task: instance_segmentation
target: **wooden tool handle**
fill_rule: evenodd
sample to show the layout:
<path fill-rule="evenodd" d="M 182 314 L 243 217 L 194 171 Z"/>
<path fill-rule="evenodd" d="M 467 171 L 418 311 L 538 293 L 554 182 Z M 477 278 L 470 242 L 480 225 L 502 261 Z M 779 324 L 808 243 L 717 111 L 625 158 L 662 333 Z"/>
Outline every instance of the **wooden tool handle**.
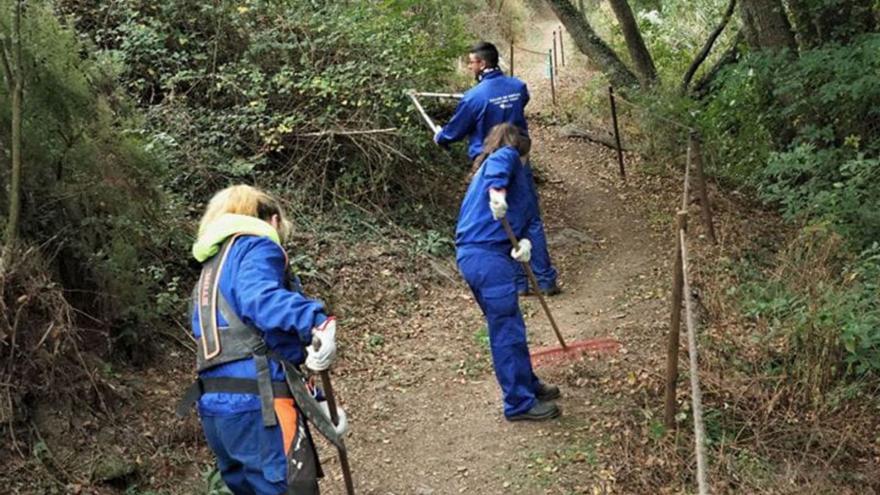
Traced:
<path fill-rule="evenodd" d="M 320 372 L 323 388 L 331 418 L 334 425 L 338 425 L 339 421 L 338 412 L 332 385 L 330 378 L 329 371 L 325 370 Z M 346 488 L 347 495 L 354 495 L 354 487 L 353 480 L 347 454 L 347 449 L 345 449 L 340 438 L 340 446 L 338 449 L 340 464 Z"/>
<path fill-rule="evenodd" d="M 553 330 L 563 350 L 568 349 L 566 343 L 562 336 L 560 331 L 548 305 L 540 290 L 537 280 L 528 262 L 521 263 L 534 290 L 547 316 Z M 519 243 L 506 217 L 502 217 L 500 220 L 505 231 L 510 241 L 515 249 L 519 250 Z"/>

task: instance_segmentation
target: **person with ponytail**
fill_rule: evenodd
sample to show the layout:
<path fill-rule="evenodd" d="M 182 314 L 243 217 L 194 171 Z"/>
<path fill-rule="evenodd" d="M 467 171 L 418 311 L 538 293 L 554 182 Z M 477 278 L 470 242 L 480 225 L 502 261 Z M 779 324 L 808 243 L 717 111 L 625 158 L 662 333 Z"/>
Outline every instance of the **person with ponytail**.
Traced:
<path fill-rule="evenodd" d="M 518 304 L 517 277 L 518 262 L 529 263 L 532 245 L 527 237 L 529 219 L 535 215 L 536 204 L 531 194 L 529 179 L 521 158 L 528 155 L 530 144 L 522 129 L 508 122 L 493 127 L 486 138 L 481 154 L 475 159 L 472 177 L 460 209 L 455 237 L 457 264 L 486 319 L 495 374 L 502 391 L 504 416 L 509 420 L 547 420 L 558 416 L 561 412 L 553 400 L 561 395 L 558 387 L 546 384 L 536 377 L 531 366 L 524 320 Z M 517 238 L 520 248 L 514 249 L 500 221 L 506 216 Z"/>
<path fill-rule="evenodd" d="M 202 266 L 202 273 L 193 294 L 191 325 L 198 347 L 197 363 L 198 379 L 188 390 L 177 411 L 182 414 L 196 402 L 208 445 L 214 453 L 224 482 L 236 494 L 317 494 L 321 470 L 306 418 L 320 428 L 330 420 L 314 421 L 321 394 L 315 393 L 302 400 L 295 390 L 309 391 L 298 368 L 303 364 L 315 371 L 327 370 L 336 355 L 336 321 L 319 301 L 306 297 L 289 282 L 287 254 L 281 245 L 291 228 L 278 201 L 261 190 L 245 185 L 237 185 L 219 191 L 209 202 L 199 225 L 198 237 L 192 247 L 192 255 Z M 331 434 L 342 436 L 348 427 L 342 410 Z"/>
<path fill-rule="evenodd" d="M 467 151 L 469 160 L 474 161 L 483 153 L 483 146 L 491 130 L 498 124 L 509 123 L 518 127 L 524 135 L 528 137 L 528 126 L 525 116 L 525 110 L 530 98 L 526 82 L 512 76 L 505 75 L 499 67 L 499 54 L 496 45 L 482 40 L 471 48 L 468 54 L 468 69 L 475 77 L 477 84 L 464 93 L 449 121 L 435 133 L 434 142 L 444 147 L 461 140 L 467 140 Z M 543 221 L 539 206 L 539 198 L 529 160 L 522 160 L 530 189 L 530 196 L 536 207 L 528 222 L 528 234 L 533 247 L 530 264 L 537 278 L 540 292 L 549 296 L 557 295 L 562 291 L 557 283 L 558 273 L 550 258 Z M 516 280 L 520 295 L 532 295 L 524 270 L 518 266 Z"/>

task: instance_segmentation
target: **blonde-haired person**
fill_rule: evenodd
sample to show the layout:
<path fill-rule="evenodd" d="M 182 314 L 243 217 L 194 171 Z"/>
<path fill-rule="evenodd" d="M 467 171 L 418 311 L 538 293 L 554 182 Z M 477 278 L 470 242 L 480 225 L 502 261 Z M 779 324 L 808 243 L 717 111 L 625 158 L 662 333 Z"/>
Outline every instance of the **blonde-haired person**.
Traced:
<path fill-rule="evenodd" d="M 530 143 L 521 128 L 508 123 L 494 126 L 485 140 L 481 153 L 475 160 L 471 181 L 461 206 L 456 231 L 456 252 L 459 269 L 486 318 L 494 370 L 502 392 L 504 416 L 509 420 L 546 420 L 559 416 L 560 410 L 553 401 L 561 395 L 558 387 L 543 383 L 533 372 L 530 360 L 524 320 L 518 304 L 517 278 L 518 262 L 528 263 L 531 257 L 532 244 L 526 237 L 529 232 L 529 221 L 536 213 L 537 205 L 531 193 L 531 182 L 521 158 L 529 153 Z M 519 249 L 514 249 L 499 220 L 506 217 L 519 241 Z"/>
<path fill-rule="evenodd" d="M 301 404 L 295 403 L 288 380 L 293 379 L 289 366 L 297 367 L 303 363 L 314 371 L 326 370 L 335 358 L 335 318 L 327 315 L 321 302 L 306 297 L 290 285 L 287 256 L 280 244 L 290 229 L 279 202 L 265 192 L 247 185 L 236 185 L 220 191 L 210 200 L 199 226 L 198 236 L 191 253 L 202 265 L 202 274 L 193 294 L 192 331 L 198 343 L 197 369 L 199 377 L 181 404 L 184 408 L 196 401 L 207 441 L 216 456 L 223 481 L 235 494 L 318 494 L 318 480 L 322 473 Z M 336 433 L 343 435 L 347 426 L 342 419 Z"/>

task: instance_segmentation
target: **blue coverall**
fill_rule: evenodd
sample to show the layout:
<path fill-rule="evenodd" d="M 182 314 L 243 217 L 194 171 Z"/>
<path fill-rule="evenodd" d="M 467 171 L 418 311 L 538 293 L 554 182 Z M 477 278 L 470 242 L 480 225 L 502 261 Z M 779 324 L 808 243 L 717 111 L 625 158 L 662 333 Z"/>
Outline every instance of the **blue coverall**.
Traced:
<path fill-rule="evenodd" d="M 535 395 L 539 382 L 532 369 L 527 341 L 525 324 L 518 303 L 517 287 L 515 282 L 517 262 L 510 257 L 512 246 L 500 222 L 493 219 L 489 205 L 489 188 L 506 189 L 507 217 L 517 238 L 525 237 L 528 219 L 534 215 L 535 206 L 531 199 L 527 173 L 516 150 L 510 147 L 503 147 L 488 157 L 474 176 L 461 205 L 456 231 L 457 263 L 464 278 L 470 287 L 486 319 L 495 374 L 502 391 L 505 417 L 509 417 L 526 412 L 536 403 Z"/>
<path fill-rule="evenodd" d="M 525 107 L 530 100 L 527 85 L 519 79 L 505 75 L 498 69 L 486 71 L 482 76 L 478 84 L 465 93 L 460 101 L 452 118 L 441 130 L 435 138 L 437 144 L 445 146 L 468 137 L 468 155 L 471 162 L 482 152 L 484 140 L 495 125 L 506 122 L 513 124 L 527 132 L 528 128 L 524 113 Z M 525 165 L 531 197 L 536 206 L 534 216 L 528 220 L 528 237 L 532 244 L 532 257 L 530 263 L 541 289 L 546 290 L 556 287 L 557 273 L 551 262 L 547 245 L 543 222 L 538 205 L 538 197 L 530 164 Z M 529 287 L 523 268 L 517 265 L 517 287 L 519 292 L 525 292 Z"/>
<path fill-rule="evenodd" d="M 287 258 L 282 248 L 267 238 L 242 235 L 231 247 L 220 276 L 219 289 L 237 316 L 245 323 L 261 330 L 267 346 L 297 365 L 305 361 L 305 346 L 312 341 L 312 329 L 327 320 L 323 305 L 287 288 L 286 272 Z M 288 492 L 287 464 L 285 438 L 291 438 L 292 433 L 283 429 L 295 428 L 296 424 L 287 424 L 279 413 L 279 425 L 267 428 L 263 424 L 259 397 L 254 394 L 220 393 L 205 393 L 199 401 L 198 408 L 207 441 L 217 458 L 220 471 L 225 483 L 235 494 L 280 494 Z M 200 378 L 225 377 L 256 379 L 256 369 L 253 359 L 243 359 L 211 368 L 200 373 Z M 272 381 L 284 381 L 284 374 L 280 364 L 270 359 Z M 194 336 L 200 338 L 199 312 L 194 310 L 191 322 Z M 218 310 L 218 324 L 221 328 L 227 324 Z M 280 412 L 276 401 L 276 412 Z"/>

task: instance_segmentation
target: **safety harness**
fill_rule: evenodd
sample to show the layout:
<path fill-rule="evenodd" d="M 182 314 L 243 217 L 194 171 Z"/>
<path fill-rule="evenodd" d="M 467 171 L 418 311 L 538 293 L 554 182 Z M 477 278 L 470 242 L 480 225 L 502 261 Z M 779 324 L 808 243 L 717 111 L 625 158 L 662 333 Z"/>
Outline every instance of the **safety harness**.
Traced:
<path fill-rule="evenodd" d="M 209 378 L 198 377 L 186 390 L 177 407 L 177 416 L 185 417 L 197 401 L 206 393 L 231 393 L 259 395 L 264 426 L 270 427 L 278 424 L 274 409 L 274 398 L 293 398 L 301 411 L 332 444 L 339 446 L 340 438 L 329 418 L 324 414 L 315 398 L 305 385 L 305 378 L 295 365 L 268 348 L 259 330 L 241 321 L 219 290 L 220 274 L 230 250 L 238 235 L 225 240 L 218 254 L 204 262 L 200 278 L 193 292 L 193 310 L 198 311 L 201 335 L 197 342 L 197 369 L 199 373 L 220 365 L 244 359 L 254 359 L 257 373 L 257 379 L 217 377 Z M 285 382 L 272 382 L 271 377 L 270 358 L 280 363 L 284 371 Z M 219 326 L 217 316 L 219 310 L 228 326 Z"/>

